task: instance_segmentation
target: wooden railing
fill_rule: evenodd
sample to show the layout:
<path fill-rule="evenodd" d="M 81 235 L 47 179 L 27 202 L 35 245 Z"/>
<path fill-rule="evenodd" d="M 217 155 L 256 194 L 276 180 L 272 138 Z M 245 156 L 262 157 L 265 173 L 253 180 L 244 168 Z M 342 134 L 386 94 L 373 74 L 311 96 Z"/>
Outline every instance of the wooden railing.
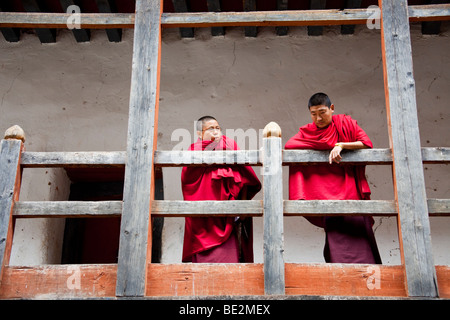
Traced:
<path fill-rule="evenodd" d="M 420 148 L 409 30 L 409 21 L 447 20 L 450 16 L 450 5 L 408 6 L 406 0 L 379 0 L 381 11 L 381 40 L 390 149 L 359 150 L 346 154 L 344 164 L 393 165 L 395 201 L 341 201 L 337 207 L 328 201 L 291 201 L 282 199 L 281 165 L 322 163 L 328 158 L 323 152 L 283 150 L 276 127 L 269 128 L 264 140 L 263 153 L 257 150 L 231 152 L 225 154 L 226 159 L 236 159 L 236 163 L 263 166 L 264 178 L 262 201 L 241 201 L 196 203 L 160 201 L 154 200 L 154 166 L 191 166 L 224 161 L 224 154 L 156 151 L 156 143 L 162 27 L 259 26 L 354 24 L 366 23 L 371 13 L 365 10 L 326 10 L 232 13 L 162 14 L 162 1 L 138 0 L 136 4 L 136 14 L 81 14 L 81 28 L 134 28 L 134 41 L 127 150 L 123 152 L 57 153 L 23 152 L 23 133 L 18 128 L 10 129 L 1 143 L 0 164 L 0 297 L 114 297 L 198 295 L 325 295 L 358 296 L 450 297 L 450 267 L 434 266 L 430 240 L 429 215 L 449 215 L 449 199 L 426 199 L 423 171 L 423 163 L 449 163 L 449 148 Z M 283 215 L 320 215 L 335 215 L 394 215 L 399 219 L 399 236 L 402 266 L 321 264 L 316 265 L 283 263 Z M 148 258 L 151 251 L 151 216 L 168 216 L 240 215 L 264 216 L 264 264 L 153 264 Z M 18 218 L 47 217 L 101 216 L 121 215 L 121 233 L 118 265 L 58 265 L 30 267 L 9 267 L 13 231 L 13 220 Z M 66 167 L 71 166 L 125 166 L 124 202 L 21 202 L 19 198 L 22 167 Z M 0 27 L 66 28 L 69 15 L 53 13 L 0 13 Z M 372 285 L 373 278 L 382 286 Z"/>
<path fill-rule="evenodd" d="M 215 152 L 211 151 L 155 151 L 155 166 L 197 166 L 218 163 L 237 164 L 250 165 L 262 167 L 264 200 L 221 201 L 181 201 L 153 200 L 151 213 L 153 217 L 220 216 L 235 216 L 264 217 L 263 264 L 196 265 L 192 264 L 149 264 L 146 294 L 150 296 L 183 295 L 277 295 L 293 294 L 314 295 L 407 296 L 402 266 L 388 266 L 378 265 L 381 285 L 378 290 L 371 290 L 368 281 L 372 275 L 370 265 L 308 264 L 285 263 L 283 255 L 283 216 L 351 215 L 398 216 L 395 200 L 327 200 L 305 201 L 283 200 L 282 195 L 281 167 L 289 165 L 311 165 L 328 162 L 327 151 L 283 150 L 277 125 L 272 124 L 268 127 L 275 127 L 270 134 L 265 133 L 262 150 L 250 150 Z M 12 241 L 12 220 L 20 218 L 93 217 L 122 216 L 123 201 L 19 201 L 21 168 L 62 167 L 105 167 L 125 165 L 125 152 L 23 152 L 23 142 L 20 135 L 8 134 L 2 142 L 0 165 L 2 177 L 0 187 L 4 196 L 1 200 L 1 234 L 2 272 L 3 276 L 0 288 L 0 297 L 7 298 L 20 296 L 24 298 L 52 294 L 56 297 L 71 296 L 114 296 L 114 293 L 117 265 L 61 265 L 30 267 L 10 267 L 8 262 Z M 346 152 L 341 164 L 392 165 L 391 149 L 367 149 Z M 450 163 L 450 148 L 422 148 L 423 161 L 427 163 Z M 429 216 L 450 216 L 450 199 L 427 199 Z M 450 296 L 448 278 L 450 267 L 436 266 L 443 296 Z M 83 276 L 79 289 L 70 288 L 66 284 L 71 270 L 78 270 Z M 108 276 L 107 282 L 102 284 L 103 290 L 99 291 L 94 280 L 100 273 Z M 245 279 L 246 286 L 236 287 L 234 281 Z M 225 285 L 220 280 L 225 272 L 230 285 Z M 36 287 L 36 280 L 47 285 Z M 326 287 L 330 282 L 334 282 L 332 287 Z M 212 290 L 211 283 L 217 287 Z"/>

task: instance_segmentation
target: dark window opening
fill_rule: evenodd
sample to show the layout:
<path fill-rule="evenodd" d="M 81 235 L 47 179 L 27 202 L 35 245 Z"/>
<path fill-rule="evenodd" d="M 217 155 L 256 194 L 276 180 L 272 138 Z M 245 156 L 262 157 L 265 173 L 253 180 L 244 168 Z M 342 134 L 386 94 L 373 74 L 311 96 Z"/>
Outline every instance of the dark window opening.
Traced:
<path fill-rule="evenodd" d="M 118 263 L 118 257 L 120 234 L 120 217 L 103 217 L 99 218 L 66 218 L 61 264 L 89 264 Z M 119 201 L 123 199 L 124 173 L 124 168 L 67 168 L 66 172 L 72 182 L 70 190 L 69 201 Z M 161 258 L 161 238 L 163 223 L 163 218 L 152 218 L 152 234 L 153 238 L 152 249 L 152 263 L 159 263 Z M 163 199 L 162 175 L 160 170 L 156 170 L 155 179 L 156 190 L 155 199 Z"/>

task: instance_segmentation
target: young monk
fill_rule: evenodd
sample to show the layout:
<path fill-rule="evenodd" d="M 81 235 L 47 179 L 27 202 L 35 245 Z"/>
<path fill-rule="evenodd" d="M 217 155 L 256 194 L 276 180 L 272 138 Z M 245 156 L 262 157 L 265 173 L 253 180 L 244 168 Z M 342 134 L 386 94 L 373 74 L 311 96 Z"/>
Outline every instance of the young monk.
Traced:
<path fill-rule="evenodd" d="M 253 262 L 252 218 L 218 217 L 196 218 L 186 217 L 182 261 L 197 263 L 224 263 Z M 254 171 L 250 166 L 242 166 L 222 164 L 215 164 L 210 166 L 200 167 L 183 167 L 181 177 L 184 200 L 228 200 L 251 199 L 261 190 L 261 184 Z M 239 150 L 235 141 L 223 135 L 219 124 L 215 118 L 210 116 L 204 116 L 197 121 L 197 133 L 199 137 L 198 141 L 191 145 L 189 150 Z"/>
<path fill-rule="evenodd" d="M 370 199 L 371 192 L 365 176 L 365 166 L 339 165 L 341 158 L 341 151 L 345 149 L 351 150 L 355 149 L 372 148 L 372 142 L 366 134 L 350 116 L 340 114 L 333 115 L 335 107 L 325 93 L 316 93 L 310 99 L 308 105 L 312 122 L 300 128 L 298 133 L 291 138 L 285 145 L 285 149 L 301 149 L 330 150 L 329 159 L 329 164 L 325 164 L 309 166 L 291 166 L 289 170 L 289 199 L 294 200 L 363 200 Z M 346 216 L 326 217 L 308 217 L 307 219 L 315 225 L 324 228 L 326 235 L 324 254 L 325 261 L 333 263 L 365 263 L 370 264 L 381 263 L 380 257 L 372 228 L 374 221 L 372 217 L 364 216 Z"/>

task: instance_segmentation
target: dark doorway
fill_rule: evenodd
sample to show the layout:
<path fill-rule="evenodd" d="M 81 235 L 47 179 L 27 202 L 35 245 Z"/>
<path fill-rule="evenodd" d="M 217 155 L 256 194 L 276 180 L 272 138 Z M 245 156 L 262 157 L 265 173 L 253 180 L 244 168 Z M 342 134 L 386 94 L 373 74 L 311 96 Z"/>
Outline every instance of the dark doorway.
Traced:
<path fill-rule="evenodd" d="M 90 264 L 117 263 L 119 246 L 120 232 L 120 217 L 105 217 L 103 218 L 66 218 L 62 257 L 61 264 Z M 70 192 L 69 201 L 110 201 L 123 199 L 124 173 L 124 168 L 118 167 L 110 168 L 66 168 L 66 172 L 72 182 Z M 161 238 L 163 223 L 163 218 L 154 218 L 152 221 L 153 232 L 152 255 L 152 262 L 156 263 L 160 262 L 161 254 Z M 163 190 L 161 170 L 156 170 L 155 179 L 156 190 L 155 199 L 163 199 Z"/>

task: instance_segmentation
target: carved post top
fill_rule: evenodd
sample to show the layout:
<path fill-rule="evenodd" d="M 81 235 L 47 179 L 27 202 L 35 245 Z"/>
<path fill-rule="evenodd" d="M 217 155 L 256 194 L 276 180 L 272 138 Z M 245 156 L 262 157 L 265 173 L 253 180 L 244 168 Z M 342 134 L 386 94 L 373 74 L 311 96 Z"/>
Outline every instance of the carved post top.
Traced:
<path fill-rule="evenodd" d="M 263 131 L 263 137 L 266 138 L 273 137 L 277 137 L 281 138 L 281 129 L 279 125 L 275 122 L 269 122 L 265 127 Z"/>
<path fill-rule="evenodd" d="M 20 126 L 16 125 L 14 125 L 6 130 L 4 138 L 5 140 L 12 139 L 22 140 L 22 142 L 25 142 L 25 135 L 24 131 Z"/>

